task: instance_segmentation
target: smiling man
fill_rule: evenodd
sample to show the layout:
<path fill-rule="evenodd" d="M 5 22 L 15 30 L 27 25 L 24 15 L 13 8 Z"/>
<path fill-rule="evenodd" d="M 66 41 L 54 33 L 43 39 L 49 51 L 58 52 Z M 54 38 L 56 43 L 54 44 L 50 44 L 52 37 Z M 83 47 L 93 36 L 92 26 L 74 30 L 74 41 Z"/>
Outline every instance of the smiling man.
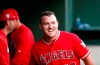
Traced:
<path fill-rule="evenodd" d="M 56 17 L 54 13 L 50 11 L 46 11 L 42 13 L 41 16 L 41 21 L 39 25 L 40 29 L 43 31 L 44 35 L 41 39 L 37 41 L 35 45 L 34 45 L 32 49 L 32 53 L 30 65 L 80 65 L 80 59 L 82 59 L 83 60 L 85 65 L 94 65 L 94 63 L 90 54 L 90 50 L 88 49 L 84 43 L 76 34 L 64 31 L 58 30 L 58 26 L 59 24 Z"/>

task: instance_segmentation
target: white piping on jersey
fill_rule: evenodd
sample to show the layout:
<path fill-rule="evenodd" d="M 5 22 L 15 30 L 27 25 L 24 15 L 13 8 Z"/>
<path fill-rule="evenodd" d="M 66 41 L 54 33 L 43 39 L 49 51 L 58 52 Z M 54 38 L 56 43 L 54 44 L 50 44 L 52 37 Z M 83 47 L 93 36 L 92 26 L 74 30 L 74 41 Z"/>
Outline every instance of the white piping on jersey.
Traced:
<path fill-rule="evenodd" d="M 87 54 L 86 54 L 80 59 L 83 59 L 89 55 L 90 51 L 90 49 Z"/>
<path fill-rule="evenodd" d="M 54 42 L 58 39 L 60 35 L 60 31 L 58 31 L 58 35 Z M 43 41 L 47 44 L 48 44 L 48 41 L 47 43 L 43 37 Z M 53 42 L 49 42 L 49 44 L 51 43 Z"/>

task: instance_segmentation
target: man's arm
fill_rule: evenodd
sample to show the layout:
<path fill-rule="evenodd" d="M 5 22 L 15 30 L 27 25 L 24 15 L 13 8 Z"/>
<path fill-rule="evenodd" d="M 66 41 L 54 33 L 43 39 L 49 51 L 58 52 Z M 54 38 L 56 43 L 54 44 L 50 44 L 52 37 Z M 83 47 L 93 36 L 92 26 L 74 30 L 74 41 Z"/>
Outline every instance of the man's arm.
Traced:
<path fill-rule="evenodd" d="M 85 58 L 83 60 L 84 64 L 87 65 L 95 65 L 95 64 L 90 54 Z"/>

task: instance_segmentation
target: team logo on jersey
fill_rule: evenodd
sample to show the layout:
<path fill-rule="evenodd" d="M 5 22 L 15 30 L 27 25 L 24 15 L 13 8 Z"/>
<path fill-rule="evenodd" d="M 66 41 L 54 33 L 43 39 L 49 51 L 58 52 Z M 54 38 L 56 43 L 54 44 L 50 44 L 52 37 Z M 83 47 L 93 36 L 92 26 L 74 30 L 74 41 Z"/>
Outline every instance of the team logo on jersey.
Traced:
<path fill-rule="evenodd" d="M 18 50 L 19 53 L 21 53 L 21 50 Z"/>
<path fill-rule="evenodd" d="M 86 47 L 85 43 L 82 41 L 81 44 L 83 47 Z"/>

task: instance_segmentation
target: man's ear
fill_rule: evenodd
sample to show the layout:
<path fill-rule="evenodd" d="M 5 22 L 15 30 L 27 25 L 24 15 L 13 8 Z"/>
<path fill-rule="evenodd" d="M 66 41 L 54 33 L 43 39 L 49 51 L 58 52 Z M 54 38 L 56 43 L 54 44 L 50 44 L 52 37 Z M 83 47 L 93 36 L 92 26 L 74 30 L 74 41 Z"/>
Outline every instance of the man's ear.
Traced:
<path fill-rule="evenodd" d="M 5 24 L 10 25 L 14 26 L 14 22 L 12 21 L 7 20 L 7 23 Z"/>
<path fill-rule="evenodd" d="M 12 20 L 11 22 L 12 26 L 14 26 L 14 22 Z"/>
<path fill-rule="evenodd" d="M 7 25 L 9 25 L 9 21 L 7 19 L 6 24 Z"/>
<path fill-rule="evenodd" d="M 59 26 L 59 22 L 57 21 L 58 26 Z"/>
<path fill-rule="evenodd" d="M 39 28 L 42 29 L 41 23 L 40 25 L 39 23 Z"/>

